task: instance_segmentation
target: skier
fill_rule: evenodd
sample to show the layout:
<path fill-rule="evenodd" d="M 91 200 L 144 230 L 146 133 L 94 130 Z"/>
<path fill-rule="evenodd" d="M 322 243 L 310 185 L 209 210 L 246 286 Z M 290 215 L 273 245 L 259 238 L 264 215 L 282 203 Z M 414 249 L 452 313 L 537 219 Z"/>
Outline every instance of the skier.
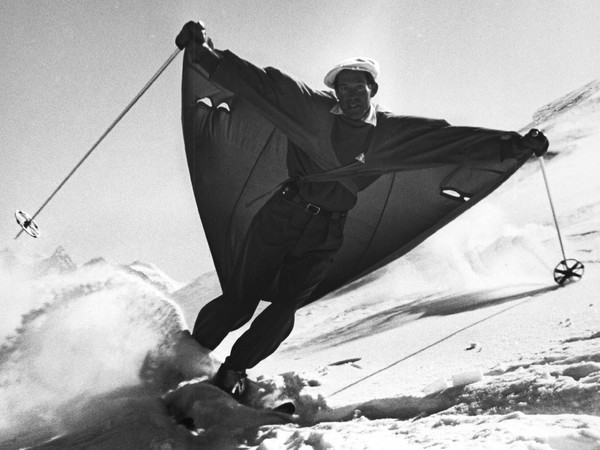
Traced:
<path fill-rule="evenodd" d="M 215 50 L 203 24 L 189 21 L 177 36 L 176 45 L 193 53 L 193 60 L 211 81 L 251 103 L 288 137 L 287 165 L 290 176 L 254 217 L 238 255 L 231 277 L 223 286 L 223 294 L 210 302 L 199 313 L 191 336 L 204 347 L 213 351 L 229 333 L 250 321 L 259 303 L 274 280 L 278 279 L 279 296 L 252 323 L 250 327 L 235 343 L 230 353 L 212 380 L 215 385 L 239 399 L 245 388 L 247 371 L 273 353 L 292 331 L 296 310 L 305 304 L 316 287 L 324 278 L 343 240 L 343 232 L 347 214 L 357 202 L 357 193 L 372 184 L 383 172 L 408 165 L 435 166 L 449 161 L 523 159 L 535 154 L 541 156 L 548 150 L 548 139 L 535 129 L 523 137 L 513 132 L 452 127 L 446 121 L 396 116 L 383 110 L 372 101 L 378 90 L 379 63 L 369 58 L 352 58 L 333 67 L 325 76 L 324 83 L 336 93 L 314 90 L 292 77 L 272 68 L 259 68 L 227 51 Z M 409 154 L 390 151 L 396 141 L 403 143 L 423 131 L 439 131 L 440 137 L 428 152 L 419 147 Z M 450 150 L 439 143 L 455 135 L 465 136 L 465 129 L 468 136 L 475 136 L 485 143 L 467 151 Z"/>

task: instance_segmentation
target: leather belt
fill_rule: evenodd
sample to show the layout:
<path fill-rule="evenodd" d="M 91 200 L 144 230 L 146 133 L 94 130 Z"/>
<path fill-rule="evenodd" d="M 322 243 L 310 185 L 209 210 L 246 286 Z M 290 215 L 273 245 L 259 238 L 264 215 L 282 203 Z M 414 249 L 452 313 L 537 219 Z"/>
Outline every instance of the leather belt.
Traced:
<path fill-rule="evenodd" d="M 279 196 L 292 203 L 304 209 L 308 213 L 325 217 L 329 219 L 339 219 L 347 216 L 347 211 L 330 211 L 302 199 L 298 193 L 296 186 L 292 183 L 288 183 L 283 186 L 279 192 Z"/>

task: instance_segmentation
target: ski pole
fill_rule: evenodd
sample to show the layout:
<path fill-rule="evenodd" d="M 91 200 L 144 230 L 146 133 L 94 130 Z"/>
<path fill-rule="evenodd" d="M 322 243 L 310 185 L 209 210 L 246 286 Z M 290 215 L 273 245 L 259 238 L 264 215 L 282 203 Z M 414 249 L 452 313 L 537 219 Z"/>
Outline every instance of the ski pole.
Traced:
<path fill-rule="evenodd" d="M 584 270 L 584 265 L 579 261 L 575 259 L 568 259 L 565 252 L 561 233 L 549 185 L 548 177 L 545 169 L 545 165 L 543 156 L 539 156 L 538 159 L 543 177 L 544 182 L 558 238 L 563 259 L 554 269 L 554 278 L 555 282 L 562 286 L 569 283 L 577 281 L 583 276 Z M 533 137 L 537 136 L 538 131 L 534 130 Z"/>
<path fill-rule="evenodd" d="M 28 225 L 33 223 L 33 221 L 67 182 L 71 177 L 117 124 L 137 102 L 164 71 L 181 51 L 178 47 L 169 57 L 125 108 L 110 125 L 69 173 L 36 212 L 26 222 Z M 17 234 L 14 239 L 17 240 L 25 229 L 22 225 L 22 229 Z"/>
<path fill-rule="evenodd" d="M 555 209 L 550 189 L 543 156 L 537 158 L 540 165 L 541 170 L 549 202 L 558 237 L 559 242 L 563 259 L 563 261 L 567 259 L 564 248 L 561 232 L 559 226 Z"/>

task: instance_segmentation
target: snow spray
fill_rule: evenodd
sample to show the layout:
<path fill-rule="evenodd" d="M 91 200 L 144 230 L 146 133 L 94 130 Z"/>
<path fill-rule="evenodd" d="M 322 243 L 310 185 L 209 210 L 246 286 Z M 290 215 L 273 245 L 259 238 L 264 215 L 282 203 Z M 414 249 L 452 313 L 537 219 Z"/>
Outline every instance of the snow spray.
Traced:
<path fill-rule="evenodd" d="M 10 317 L 2 321 L 0 355 L 0 436 L 10 436 L 35 421 L 40 429 L 44 427 L 62 431 L 63 421 L 70 405 L 80 404 L 86 400 L 122 388 L 141 384 L 140 369 L 146 356 L 152 352 L 167 351 L 181 334 L 184 324 L 181 312 L 163 293 L 116 265 L 98 264 L 62 273 L 58 271 L 40 274 L 31 268 L 14 264 L 9 268 L 5 265 L 0 268 L 0 307 L 5 311 L 11 311 Z"/>

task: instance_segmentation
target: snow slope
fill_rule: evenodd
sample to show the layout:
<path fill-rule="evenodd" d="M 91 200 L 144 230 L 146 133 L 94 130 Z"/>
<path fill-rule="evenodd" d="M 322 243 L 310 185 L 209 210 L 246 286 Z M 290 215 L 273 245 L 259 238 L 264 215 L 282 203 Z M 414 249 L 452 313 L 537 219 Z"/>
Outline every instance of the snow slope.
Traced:
<path fill-rule="evenodd" d="M 182 330 L 192 321 L 200 305 L 219 293 L 211 274 L 177 291 L 174 284 L 156 283 L 157 268 L 141 263 L 134 266 L 143 276 L 101 260 L 77 268 L 63 249 L 49 258 L 36 258 L 7 248 L 0 253 L 0 337 L 0 448 L 175 448 L 287 450 L 362 449 L 600 449 L 600 274 L 598 269 L 600 225 L 599 143 L 600 99 L 596 96 L 571 112 L 543 125 L 553 145 L 546 165 L 568 256 L 582 261 L 587 266 L 582 282 L 558 289 L 552 279 L 552 269 L 562 259 L 538 164 L 534 159 L 499 190 L 402 259 L 299 311 L 296 329 L 278 352 L 249 373 L 264 390 L 262 401 L 267 407 L 289 397 L 297 401 L 299 416 L 294 423 L 284 424 L 268 411 L 237 408 L 202 383 L 191 381 L 161 398 L 156 389 L 194 376 L 207 377 L 214 371 L 214 361 L 182 336 Z M 177 424 L 172 418 L 180 413 L 194 418 L 193 430 Z M 228 339 L 215 355 L 222 358 L 240 330 Z M 40 271 L 40 261 L 56 261 Z"/>

